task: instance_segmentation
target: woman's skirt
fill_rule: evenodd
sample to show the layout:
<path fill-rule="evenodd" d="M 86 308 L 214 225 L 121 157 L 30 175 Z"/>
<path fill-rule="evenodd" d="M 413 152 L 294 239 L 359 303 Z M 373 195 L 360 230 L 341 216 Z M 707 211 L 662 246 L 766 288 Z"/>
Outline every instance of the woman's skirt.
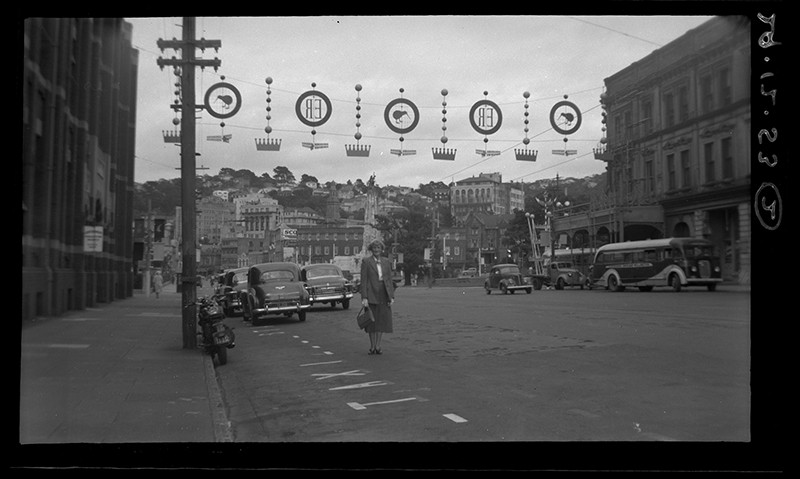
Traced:
<path fill-rule="evenodd" d="M 393 333 L 392 322 L 392 314 L 391 307 L 389 304 L 389 297 L 384 284 L 379 290 L 379 296 L 377 303 L 369 303 L 369 307 L 375 319 L 375 321 L 369 324 L 364 330 L 368 333 L 373 333 L 377 332 L 386 333 Z"/>

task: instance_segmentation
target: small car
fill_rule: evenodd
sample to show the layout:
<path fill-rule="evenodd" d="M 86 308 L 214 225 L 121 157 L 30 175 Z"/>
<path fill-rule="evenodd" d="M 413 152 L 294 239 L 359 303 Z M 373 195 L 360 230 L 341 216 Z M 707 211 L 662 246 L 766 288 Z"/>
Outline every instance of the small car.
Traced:
<path fill-rule="evenodd" d="M 301 279 L 300 268 L 297 264 L 288 262 L 261 263 L 250 267 L 247 272 L 247 290 L 243 298 L 245 314 L 254 324 L 259 320 L 271 316 L 282 316 L 290 317 L 296 312 L 301 322 L 306 320 L 306 314 L 311 305 L 310 295 L 305 284 Z"/>
<path fill-rule="evenodd" d="M 464 270 L 458 275 L 461 277 L 473 277 L 477 276 L 477 269 L 475 268 L 469 268 Z"/>
<path fill-rule="evenodd" d="M 310 301 L 312 306 L 316 303 L 327 303 L 334 307 L 338 303 L 342 304 L 343 309 L 349 309 L 350 301 L 354 294 L 355 290 L 353 284 L 345 277 L 344 273 L 337 265 L 322 263 L 306 265 L 301 268 L 301 280 L 306 284 L 306 288 L 310 295 Z"/>
<path fill-rule="evenodd" d="M 248 267 L 225 270 L 221 278 L 221 285 L 218 292 L 225 297 L 220 300 L 220 304 L 223 308 L 225 315 L 229 317 L 243 315 L 243 309 L 241 299 L 241 293 L 247 289 L 247 275 Z"/>
<path fill-rule="evenodd" d="M 517 290 L 525 290 L 528 295 L 532 292 L 532 285 L 529 279 L 521 274 L 519 267 L 515 264 L 500 264 L 492 266 L 488 277 L 485 281 L 484 286 L 486 294 L 490 294 L 494 290 L 499 290 L 504 294 L 513 293 Z"/>

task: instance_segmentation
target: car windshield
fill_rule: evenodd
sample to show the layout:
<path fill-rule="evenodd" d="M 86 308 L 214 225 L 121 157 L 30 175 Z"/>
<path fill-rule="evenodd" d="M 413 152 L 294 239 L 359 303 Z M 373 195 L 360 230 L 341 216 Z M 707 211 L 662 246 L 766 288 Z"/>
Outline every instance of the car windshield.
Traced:
<path fill-rule="evenodd" d="M 688 246 L 684 246 L 684 253 L 685 257 L 689 258 L 693 258 L 703 256 L 712 256 L 713 250 L 713 246 L 693 246 L 695 247 Z"/>
<path fill-rule="evenodd" d="M 516 266 L 506 266 L 498 268 L 498 272 L 501 274 L 519 274 L 519 268 Z"/>
<path fill-rule="evenodd" d="M 264 283 L 272 281 L 291 281 L 294 279 L 294 275 L 291 271 L 285 270 L 275 270 L 271 271 L 268 271 L 261 273 L 260 280 L 261 283 Z"/>
<path fill-rule="evenodd" d="M 306 274 L 308 279 L 329 276 L 340 276 L 339 272 L 336 268 L 330 267 L 322 267 L 318 268 L 311 268 L 306 270 Z"/>

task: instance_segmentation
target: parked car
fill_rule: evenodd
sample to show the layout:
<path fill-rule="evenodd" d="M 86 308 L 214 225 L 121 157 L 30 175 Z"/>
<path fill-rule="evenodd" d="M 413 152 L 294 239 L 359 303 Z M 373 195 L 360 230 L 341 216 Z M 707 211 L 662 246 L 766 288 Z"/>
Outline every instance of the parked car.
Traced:
<path fill-rule="evenodd" d="M 491 294 L 492 290 L 499 290 L 504 294 L 513 293 L 517 290 L 525 290 L 529 295 L 532 291 L 532 285 L 529 279 L 521 274 L 519 267 L 515 264 L 501 264 L 492 266 L 488 277 L 485 281 L 484 286 L 487 294 Z"/>
<path fill-rule="evenodd" d="M 316 303 L 327 303 L 333 307 L 338 303 L 342 304 L 343 309 L 348 309 L 355 290 L 353 284 L 344 276 L 344 272 L 337 266 L 333 264 L 321 263 L 323 264 L 312 264 L 301 267 L 300 279 L 304 282 L 309 293 L 312 306 Z"/>
<path fill-rule="evenodd" d="M 254 323 L 269 316 L 282 316 L 290 317 L 297 312 L 299 321 L 305 321 L 307 311 L 311 306 L 310 295 L 301 279 L 299 266 L 295 263 L 283 262 L 257 264 L 250 267 L 247 273 L 247 291 L 244 296 L 244 302 L 245 316 Z"/>
<path fill-rule="evenodd" d="M 462 277 L 473 277 L 477 276 L 477 269 L 475 268 L 469 268 L 462 271 L 459 276 Z"/>
<path fill-rule="evenodd" d="M 572 263 L 567 261 L 558 261 L 558 262 L 546 264 L 545 267 L 548 270 L 542 275 L 532 275 L 529 279 L 533 285 L 534 289 L 539 290 L 544 286 L 553 287 L 558 290 L 562 290 L 568 287 L 578 286 L 581 290 L 590 285 L 587 277 L 573 267 Z"/>
<path fill-rule="evenodd" d="M 223 308 L 224 314 L 229 317 L 243 315 L 243 309 L 241 299 L 241 293 L 247 291 L 247 275 L 248 267 L 225 270 L 221 278 L 221 284 L 218 292 L 225 296 L 220 300 L 220 304 Z"/>

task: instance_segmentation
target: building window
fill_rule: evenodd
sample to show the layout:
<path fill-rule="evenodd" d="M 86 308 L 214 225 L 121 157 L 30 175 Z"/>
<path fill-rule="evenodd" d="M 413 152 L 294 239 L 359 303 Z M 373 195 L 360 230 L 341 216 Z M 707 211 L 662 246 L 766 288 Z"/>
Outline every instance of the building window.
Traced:
<path fill-rule="evenodd" d="M 676 182 L 675 159 L 675 155 L 670 153 L 667 157 L 668 181 L 668 190 L 676 189 Z"/>
<path fill-rule="evenodd" d="M 701 76 L 700 81 L 700 94 L 701 96 L 700 101 L 703 114 L 710 112 L 713 108 L 712 76 L 710 72 Z"/>
<path fill-rule="evenodd" d="M 353 246 L 353 254 L 355 255 L 359 254 L 360 250 L 360 247 L 358 246 Z"/>
<path fill-rule="evenodd" d="M 731 72 L 728 66 L 721 68 L 717 71 L 717 76 L 719 88 L 719 94 L 720 106 L 724 106 L 729 105 L 732 101 Z"/>
<path fill-rule="evenodd" d="M 685 188 L 691 186 L 691 165 L 689 153 L 689 150 L 684 150 L 680 152 L 681 160 L 682 177 L 681 182 L 681 187 Z"/>
<path fill-rule="evenodd" d="M 349 246 L 345 246 L 344 249 L 344 255 L 350 255 L 350 248 Z"/>
<path fill-rule="evenodd" d="M 454 249 L 454 253 L 456 257 L 459 257 L 461 255 L 460 250 L 460 246 L 455 246 Z"/>
<path fill-rule="evenodd" d="M 678 113 L 679 121 L 682 122 L 689 120 L 689 94 L 687 85 L 683 85 L 678 88 Z"/>
<path fill-rule="evenodd" d="M 321 247 L 317 245 L 317 246 L 314 247 L 314 254 L 319 255 L 321 251 Z"/>
<path fill-rule="evenodd" d="M 665 114 L 665 123 L 666 127 L 672 127 L 675 123 L 675 108 L 673 94 L 670 92 L 664 94 L 663 101 L 664 108 Z"/>
<path fill-rule="evenodd" d="M 647 193 L 655 193 L 655 177 L 653 161 L 653 157 L 651 156 L 645 160 L 645 177 Z"/>
<path fill-rule="evenodd" d="M 653 111 L 653 104 L 651 99 L 648 99 L 643 102 L 642 111 L 642 122 L 643 134 L 645 135 L 649 134 L 653 132 L 653 123 L 652 119 Z"/>
<path fill-rule="evenodd" d="M 632 115 L 630 110 L 624 113 L 625 136 L 626 140 L 631 140 L 633 137 L 633 128 Z"/>
<path fill-rule="evenodd" d="M 326 255 L 326 256 L 330 254 L 330 247 L 328 246 L 324 246 L 324 255 Z"/>
<path fill-rule="evenodd" d="M 713 143 L 709 142 L 704 144 L 704 153 L 705 175 L 705 182 L 711 182 L 715 181 L 715 166 L 713 154 Z"/>
<path fill-rule="evenodd" d="M 723 179 L 728 179 L 734 177 L 734 170 L 732 146 L 732 142 L 731 138 L 723 138 L 721 142 L 722 170 L 722 175 Z"/>

